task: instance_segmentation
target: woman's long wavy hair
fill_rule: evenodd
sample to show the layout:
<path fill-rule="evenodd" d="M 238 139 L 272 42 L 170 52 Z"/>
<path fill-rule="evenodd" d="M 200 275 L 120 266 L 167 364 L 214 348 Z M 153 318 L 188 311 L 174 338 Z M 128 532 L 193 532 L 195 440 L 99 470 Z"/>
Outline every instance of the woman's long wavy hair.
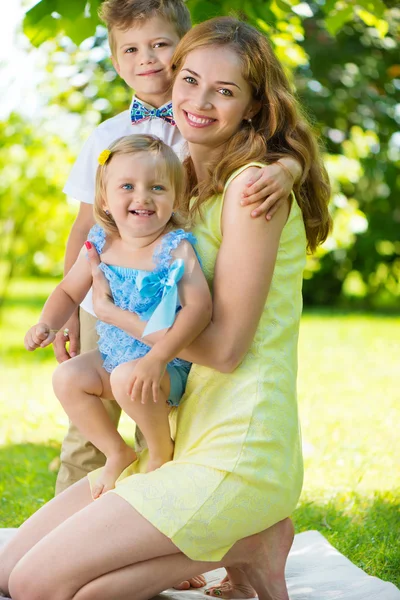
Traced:
<path fill-rule="evenodd" d="M 303 214 L 309 251 L 314 251 L 328 236 L 331 226 L 331 220 L 328 209 L 330 190 L 328 175 L 324 167 L 316 137 L 297 100 L 292 93 L 286 76 L 267 39 L 253 27 L 232 17 L 217 17 L 197 25 L 185 35 L 177 47 L 172 60 L 175 78 L 179 72 L 188 54 L 201 47 L 214 46 L 229 46 L 237 53 L 243 64 L 243 76 L 252 89 L 254 99 L 261 102 L 261 107 L 250 123 L 243 121 L 242 126 L 224 147 L 223 152 L 213 164 L 209 164 L 209 176 L 206 181 L 197 182 L 192 160 L 188 158 L 185 162 L 188 177 L 185 198 L 185 207 L 193 218 L 207 199 L 223 191 L 225 183 L 232 172 L 250 162 L 255 161 L 271 163 L 285 156 L 291 156 L 299 161 L 303 169 L 303 176 L 294 188 L 295 194 Z M 196 199 L 189 209 L 189 201 L 194 195 Z"/>

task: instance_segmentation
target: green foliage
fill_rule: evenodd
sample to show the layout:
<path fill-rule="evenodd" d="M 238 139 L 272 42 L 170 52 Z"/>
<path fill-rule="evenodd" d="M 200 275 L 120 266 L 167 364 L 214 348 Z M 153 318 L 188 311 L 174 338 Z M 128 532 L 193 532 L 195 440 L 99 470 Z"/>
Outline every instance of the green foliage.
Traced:
<path fill-rule="evenodd" d="M 391 0 L 326 0 L 321 2 L 289 0 L 187 0 L 194 23 L 218 15 L 234 13 L 257 27 L 268 36 L 314 123 L 317 133 L 326 149 L 326 161 L 333 186 L 332 209 L 335 224 L 333 234 L 315 256 L 309 259 L 305 275 L 304 294 L 306 304 L 335 304 L 387 308 L 397 308 L 400 295 L 400 245 L 397 234 L 400 218 L 400 179 L 399 175 L 400 157 L 399 111 L 400 69 L 398 35 L 400 24 L 400 11 Z M 81 119 L 80 137 L 76 136 L 74 151 L 78 152 L 83 141 L 100 121 L 126 108 L 132 93 L 115 74 L 106 52 L 106 32 L 98 23 L 97 10 L 100 0 L 69 0 L 41 0 L 25 17 L 24 30 L 33 43 L 48 49 L 47 80 L 43 86 L 50 105 L 61 107 Z"/>
<path fill-rule="evenodd" d="M 9 279 L 19 273 L 60 272 L 65 246 L 66 228 L 72 224 L 74 210 L 65 201 L 61 190 L 72 163 L 72 157 L 66 145 L 62 143 L 59 137 L 50 133 L 46 134 L 44 127 L 26 123 L 18 115 L 12 114 L 7 122 L 0 122 L 0 169 L 2 173 L 0 184 L 0 228 L 2 232 L 1 243 L 1 263 L 0 298 L 2 298 Z"/>

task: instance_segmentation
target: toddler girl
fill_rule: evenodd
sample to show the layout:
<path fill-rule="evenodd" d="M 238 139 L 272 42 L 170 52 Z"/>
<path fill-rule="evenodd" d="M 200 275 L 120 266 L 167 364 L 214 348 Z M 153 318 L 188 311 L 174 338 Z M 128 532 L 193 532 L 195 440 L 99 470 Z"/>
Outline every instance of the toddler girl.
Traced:
<path fill-rule="evenodd" d="M 106 463 L 93 491 L 94 498 L 113 488 L 117 479 L 124 469 L 136 459 L 135 451 L 125 443 L 110 419 L 100 398 L 116 400 L 112 389 L 129 380 L 125 390 L 131 401 L 117 399 L 129 416 L 138 424 L 146 439 L 149 451 L 148 471 L 154 470 L 173 458 L 173 444 L 170 434 L 168 415 L 171 406 L 177 406 L 184 392 L 190 364 L 176 357 L 210 322 L 212 306 L 210 292 L 192 245 L 196 241 L 192 234 L 177 228 L 177 217 L 173 211 L 178 209 L 184 183 L 183 167 L 172 149 L 155 137 L 147 135 L 131 135 L 119 139 L 100 155 L 96 181 L 95 216 L 97 223 L 91 230 L 85 245 L 87 249 L 95 247 L 101 258 L 100 268 L 108 280 L 115 305 L 123 310 L 136 313 L 143 322 L 143 338 L 160 329 L 167 332 L 151 347 L 115 326 L 102 314 L 103 320 L 96 323 L 99 336 L 98 350 L 82 354 L 59 365 L 53 376 L 54 390 L 70 419 L 91 442 L 106 455 Z M 92 284 L 92 271 L 84 247 L 75 264 L 47 300 L 38 323 L 29 330 L 25 337 L 25 347 L 31 351 L 48 345 L 86 295 Z"/>

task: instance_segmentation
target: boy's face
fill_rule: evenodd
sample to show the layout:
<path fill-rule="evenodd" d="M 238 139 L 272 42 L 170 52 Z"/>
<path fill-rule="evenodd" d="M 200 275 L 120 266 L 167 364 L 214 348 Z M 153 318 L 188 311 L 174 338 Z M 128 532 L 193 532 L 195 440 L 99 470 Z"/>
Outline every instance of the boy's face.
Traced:
<path fill-rule="evenodd" d="M 179 37 L 173 24 L 160 16 L 155 16 L 141 23 L 135 23 L 132 27 L 125 31 L 114 29 L 115 53 L 112 58 L 114 66 L 117 72 L 130 88 L 134 90 L 137 97 L 141 100 L 157 108 L 171 99 L 171 80 L 172 76 L 171 61 L 174 51 L 179 41 Z"/>

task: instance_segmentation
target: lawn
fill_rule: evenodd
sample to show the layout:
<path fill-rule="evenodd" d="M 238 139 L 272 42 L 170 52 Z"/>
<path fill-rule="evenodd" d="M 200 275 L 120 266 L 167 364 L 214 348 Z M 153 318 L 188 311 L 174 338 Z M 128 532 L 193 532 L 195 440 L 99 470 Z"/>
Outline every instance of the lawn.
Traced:
<path fill-rule="evenodd" d="M 305 479 L 302 497 L 294 516 L 296 530 L 318 529 L 343 553 L 368 573 L 400 585 L 400 459 L 399 413 L 398 358 L 400 354 L 400 317 L 373 315 L 320 312 L 305 313 L 302 322 L 299 346 L 299 402 L 302 424 L 305 461 Z M 58 462 L 58 455 L 67 420 L 52 394 L 51 374 L 55 365 L 51 349 L 28 354 L 21 344 L 26 329 L 37 320 L 42 304 L 53 284 L 49 281 L 30 280 L 15 282 L 11 288 L 0 325 L 1 350 L 0 431 L 0 527 L 15 527 L 52 496 Z M 132 440 L 132 429 L 128 420 L 122 419 L 121 430 L 124 436 Z"/>

